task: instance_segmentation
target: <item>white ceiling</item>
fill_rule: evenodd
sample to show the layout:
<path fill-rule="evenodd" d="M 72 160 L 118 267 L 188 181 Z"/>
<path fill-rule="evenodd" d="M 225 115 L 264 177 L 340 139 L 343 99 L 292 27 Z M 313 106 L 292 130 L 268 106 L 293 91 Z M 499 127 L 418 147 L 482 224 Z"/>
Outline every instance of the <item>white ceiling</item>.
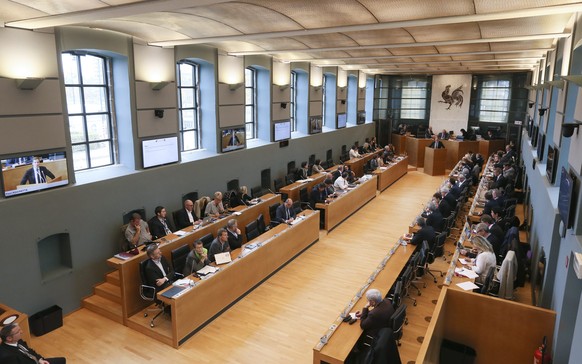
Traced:
<path fill-rule="evenodd" d="M 257 0 L 234 1 L 214 0 L 0 0 L 0 26 L 45 30 L 58 26 L 72 25 L 112 30 L 133 36 L 153 45 L 168 47 L 185 44 L 209 44 L 234 55 L 267 54 L 284 61 L 308 61 L 318 65 L 340 66 L 347 69 L 359 69 L 371 73 L 419 73 L 494 72 L 531 70 L 556 43 L 557 38 L 569 35 L 567 25 L 573 13 L 582 11 L 582 1 L 546 0 Z"/>

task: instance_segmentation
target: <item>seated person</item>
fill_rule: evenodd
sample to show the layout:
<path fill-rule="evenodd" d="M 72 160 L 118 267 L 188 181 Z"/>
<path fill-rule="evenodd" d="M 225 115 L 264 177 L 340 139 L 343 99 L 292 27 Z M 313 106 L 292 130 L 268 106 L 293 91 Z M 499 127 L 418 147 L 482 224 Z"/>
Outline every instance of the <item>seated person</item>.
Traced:
<path fill-rule="evenodd" d="M 150 230 L 153 239 L 158 239 L 170 234 L 175 230 L 174 226 L 172 225 L 170 221 L 166 219 L 167 213 L 166 209 L 162 206 L 157 206 L 155 209 L 156 216 L 150 219 L 148 223 Z"/>
<path fill-rule="evenodd" d="M 331 178 L 327 178 L 324 182 L 327 194 L 329 196 L 335 193 L 334 183 L 332 179 Z"/>
<path fill-rule="evenodd" d="M 125 238 L 130 244 L 129 248 L 132 249 L 140 245 L 152 242 L 152 236 L 150 232 L 149 228 L 146 222 L 142 220 L 142 216 L 137 212 L 132 214 L 131 220 L 130 220 L 125 231 Z"/>
<path fill-rule="evenodd" d="M 180 230 L 193 225 L 202 222 L 198 218 L 193 210 L 194 204 L 192 200 L 184 200 L 184 208 L 178 211 L 176 215 L 176 229 Z"/>
<path fill-rule="evenodd" d="M 435 232 L 443 232 L 444 219 L 441 213 L 438 209 L 437 205 L 434 201 L 430 201 L 427 206 L 426 217 L 426 225 L 432 226 Z"/>
<path fill-rule="evenodd" d="M 415 245 L 422 244 L 422 242 L 426 240 L 431 250 L 434 243 L 435 236 L 436 236 L 434 228 L 431 226 L 427 225 L 425 219 L 421 217 L 417 217 L 416 223 L 420 228 L 411 238 L 405 235 L 403 238 L 410 241 L 410 244 Z"/>
<path fill-rule="evenodd" d="M 301 167 L 297 170 L 297 175 L 296 173 L 297 179 L 298 180 L 304 180 L 308 178 L 308 165 L 306 161 L 304 161 L 301 163 Z"/>
<path fill-rule="evenodd" d="M 239 204 L 240 205 L 244 205 L 248 206 L 252 198 L 248 193 L 248 189 L 247 186 L 241 186 L 238 192 L 237 197 Z"/>
<path fill-rule="evenodd" d="M 425 133 L 424 138 L 433 138 L 434 134 L 435 135 L 433 131 L 431 126 L 430 126 L 426 129 Z"/>
<path fill-rule="evenodd" d="M 356 311 L 356 317 L 360 317 L 360 326 L 364 335 L 375 336 L 381 328 L 389 327 L 390 319 L 395 311 L 390 300 L 383 298 L 381 292 L 376 289 L 371 289 L 366 292 L 366 299 L 368 301 L 361 311 Z"/>
<path fill-rule="evenodd" d="M 392 161 L 395 155 L 395 147 L 391 144 L 387 145 L 386 145 L 383 152 L 382 157 L 384 164 L 387 164 Z"/>
<path fill-rule="evenodd" d="M 343 172 L 341 176 L 336 179 L 334 183 L 334 188 L 337 190 L 345 191 L 348 187 L 348 183 L 347 178 L 348 178 L 348 174 L 347 172 Z"/>
<path fill-rule="evenodd" d="M 376 137 L 372 137 L 371 141 L 370 142 L 369 151 L 371 152 L 376 150 L 377 148 L 377 144 Z"/>
<path fill-rule="evenodd" d="M 321 161 L 320 159 L 316 159 L 312 167 L 312 175 L 325 172 L 325 170 L 321 165 Z"/>
<path fill-rule="evenodd" d="M 282 223 L 287 223 L 287 224 L 291 223 L 294 219 L 296 215 L 294 210 L 293 207 L 293 203 L 292 199 L 288 198 L 285 202 L 285 203 L 279 206 L 276 211 L 276 221 Z"/>
<path fill-rule="evenodd" d="M 146 251 L 149 258 L 145 266 L 146 284 L 155 287 L 156 293 L 170 286 L 175 279 L 176 279 L 175 274 L 172 268 L 168 263 L 166 259 L 162 254 L 158 244 L 150 244 Z"/>
<path fill-rule="evenodd" d="M 349 166 L 344 166 L 344 172 L 348 173 L 347 174 L 347 178 L 346 179 L 349 184 L 354 183 L 357 179 L 354 172 L 353 172 Z"/>
<path fill-rule="evenodd" d="M 353 145 L 349 152 L 349 158 L 352 159 L 356 158 L 360 158 L 362 156 L 359 153 L 356 145 Z"/>
<path fill-rule="evenodd" d="M 230 247 L 228 243 L 228 234 L 225 228 L 220 228 L 217 233 L 217 237 L 213 241 L 210 246 L 208 257 L 211 262 L 215 262 L 215 255 L 220 253 L 229 252 L 231 251 Z"/>
<path fill-rule="evenodd" d="M 489 243 L 484 237 L 480 236 L 474 236 L 471 240 L 473 247 L 477 252 L 477 255 L 473 263 L 469 264 L 469 268 L 479 275 L 479 281 L 484 282 L 486 278 L 488 272 L 490 268 L 496 266 L 497 261 L 493 249 Z"/>
<path fill-rule="evenodd" d="M 219 217 L 220 215 L 221 214 L 225 212 L 225 210 L 222 203 L 222 199 L 223 197 L 221 192 L 217 191 L 214 195 L 214 199 L 210 202 L 207 205 L 205 209 L 205 215 L 208 216 Z"/>
<path fill-rule="evenodd" d="M 228 236 L 228 242 L 231 250 L 233 250 L 241 247 L 243 241 L 240 229 L 238 229 L 237 220 L 235 219 L 230 219 L 227 223 L 227 228 L 226 228 Z"/>
<path fill-rule="evenodd" d="M 202 241 L 196 240 L 194 244 L 194 249 L 190 251 L 186 259 L 185 267 L 183 273 L 185 277 L 201 269 L 206 265 L 210 264 L 210 260 L 208 258 L 208 254 L 207 249 L 203 247 Z"/>
<path fill-rule="evenodd" d="M 438 135 L 437 133 L 438 138 L 442 140 L 448 140 L 449 138 L 449 134 L 444 128 Z"/>
<path fill-rule="evenodd" d="M 313 188 L 310 195 L 310 205 L 314 208 L 316 205 L 316 203 L 326 203 L 327 201 L 327 194 L 326 187 L 324 183 L 320 183 L 313 187 Z"/>
<path fill-rule="evenodd" d="M 26 342 L 22 340 L 22 336 L 23 332 L 18 323 L 11 323 L 2 327 L 0 331 L 0 338 L 1 342 L 0 347 L 0 362 L 7 364 L 34 363 L 43 364 L 66 364 L 66 359 L 62 357 L 49 358 L 45 358 L 30 348 Z"/>

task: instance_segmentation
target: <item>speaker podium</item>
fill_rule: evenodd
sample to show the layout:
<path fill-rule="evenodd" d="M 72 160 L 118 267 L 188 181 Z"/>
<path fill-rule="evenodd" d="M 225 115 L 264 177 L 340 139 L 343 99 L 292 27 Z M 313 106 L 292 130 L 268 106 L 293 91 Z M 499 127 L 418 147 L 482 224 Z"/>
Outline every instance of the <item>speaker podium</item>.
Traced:
<path fill-rule="evenodd" d="M 432 176 L 441 175 L 445 175 L 445 168 L 447 156 L 447 153 L 445 148 L 436 149 L 428 147 L 425 147 L 424 160 L 424 173 L 428 174 Z"/>

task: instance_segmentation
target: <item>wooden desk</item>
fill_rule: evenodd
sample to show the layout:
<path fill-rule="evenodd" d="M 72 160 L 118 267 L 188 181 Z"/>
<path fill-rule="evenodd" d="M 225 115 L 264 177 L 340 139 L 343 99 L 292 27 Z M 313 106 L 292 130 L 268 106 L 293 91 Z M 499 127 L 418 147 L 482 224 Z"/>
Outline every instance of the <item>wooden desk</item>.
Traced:
<path fill-rule="evenodd" d="M 401 135 L 396 133 L 392 133 L 391 136 L 391 142 L 394 146 L 397 154 L 402 154 L 407 151 L 406 150 L 406 135 Z"/>
<path fill-rule="evenodd" d="M 322 348 L 319 343 L 313 350 L 313 364 L 323 364 L 325 363 L 336 364 L 343 363 L 363 332 L 358 324 L 350 325 L 344 322 L 339 318 L 333 324 L 338 325 L 326 344 Z M 396 280 L 415 249 L 413 246 L 401 246 L 398 241 L 395 249 L 384 267 L 378 274 L 375 279 L 366 290 L 371 289 L 379 289 L 383 294 L 387 293 Z M 361 298 L 356 301 L 351 311 L 354 312 L 363 308 L 367 301 L 363 293 Z"/>
<path fill-rule="evenodd" d="M 406 152 L 409 158 L 409 164 L 418 167 L 424 167 L 424 160 L 425 148 L 434 140 L 430 139 L 420 139 L 408 136 L 406 138 Z"/>
<path fill-rule="evenodd" d="M 280 188 L 279 192 L 285 194 L 294 201 L 300 201 L 300 192 L 301 188 L 307 187 L 308 197 L 311 192 L 311 189 L 317 184 L 322 183 L 325 179 L 327 173 L 320 173 L 311 176 L 312 181 L 304 182 L 295 182 L 284 187 Z"/>
<path fill-rule="evenodd" d="M 505 147 L 506 143 L 505 139 L 495 139 L 491 140 L 479 140 L 479 153 L 485 158 L 490 156 L 499 150 L 505 151 Z"/>
<path fill-rule="evenodd" d="M 198 329 L 276 271 L 319 239 L 319 212 L 308 210 L 302 213 L 306 218 L 292 226 L 281 224 L 263 234 L 251 242 L 256 243 L 262 242 L 262 246 L 255 249 L 243 257 L 239 257 L 242 249 L 238 249 L 232 252 L 233 262 L 220 267 L 220 271 L 208 278 L 201 281 L 195 278 L 196 285 L 177 298 L 169 299 L 158 294 L 158 298 L 171 306 L 171 317 L 172 323 L 170 336 L 168 341 L 162 340 L 176 348 L 182 344 Z"/>
<path fill-rule="evenodd" d="M 27 164 L 3 170 L 3 175 L 5 191 L 13 190 L 16 189 L 20 182 L 26 171 L 32 168 L 32 164 Z M 46 167 L 55 177 L 55 179 L 60 178 L 64 180 L 68 178 L 66 159 L 59 159 L 61 160 L 47 161 L 40 163 L 40 166 Z M 49 182 L 52 180 L 48 177 Z"/>
<path fill-rule="evenodd" d="M 378 150 L 373 152 L 367 153 L 358 158 L 354 158 L 344 162 L 344 165 L 349 166 L 354 173 L 356 177 L 360 177 L 364 175 L 364 168 L 365 164 L 378 154 L 382 150 Z"/>
<path fill-rule="evenodd" d="M 379 168 L 372 173 L 377 176 L 377 190 L 382 191 L 407 173 L 408 169 L 408 157 L 404 157 L 403 159 L 390 166 L 383 169 Z"/>
<path fill-rule="evenodd" d="M 446 169 L 452 170 L 455 166 L 458 161 L 466 154 L 470 151 L 475 152 L 479 150 L 479 141 L 467 141 L 447 140 L 443 140 L 443 144 L 444 144 L 447 151 L 447 160 L 445 165 Z"/>
<path fill-rule="evenodd" d="M 270 224 L 269 206 L 275 203 L 281 203 L 280 195 L 268 194 L 261 197 L 261 202 L 255 205 L 249 207 L 243 206 L 239 206 L 233 210 L 241 212 L 241 215 L 232 215 L 196 230 L 189 234 L 182 237 L 172 234 L 165 237 L 169 242 L 161 244 L 160 247 L 163 255 L 171 262 L 171 258 L 170 254 L 172 250 L 187 244 L 192 248 L 192 244 L 198 239 L 204 235 L 212 233 L 215 237 L 218 229 L 226 226 L 227 221 L 231 218 L 236 219 L 244 241 L 246 241 L 245 230 L 245 225 L 254 220 L 262 213 L 265 219 L 266 224 Z M 139 254 L 125 261 L 114 257 L 107 261 L 108 265 L 119 271 L 119 282 L 121 294 L 122 317 L 124 325 L 128 325 L 128 318 L 135 314 L 150 304 L 143 300 L 139 294 L 139 287 L 141 283 L 139 272 L 139 263 L 147 258 L 146 252 L 140 252 Z M 194 228 L 190 227 L 183 230 L 191 232 Z"/>
<path fill-rule="evenodd" d="M 376 196 L 377 177 L 373 176 L 371 179 L 356 186 L 358 187 L 343 193 L 328 204 L 316 203 L 316 208 L 324 210 L 324 229 L 329 231 Z"/>
<path fill-rule="evenodd" d="M 440 149 L 436 149 L 428 147 L 425 147 L 424 168 L 424 173 L 428 174 L 432 176 L 439 175 L 445 175 L 445 170 L 446 158 L 447 154 L 446 149 L 442 148 Z"/>
<path fill-rule="evenodd" d="M 0 311 L 4 311 L 0 316 L 0 322 L 9 316 L 14 315 L 18 315 L 14 323 L 18 324 L 22 330 L 22 339 L 30 344 L 30 333 L 28 319 L 28 315 L 24 313 L 18 311 L 8 306 L 4 305 L 0 303 Z M 0 344 L 2 341 L 0 338 Z"/>

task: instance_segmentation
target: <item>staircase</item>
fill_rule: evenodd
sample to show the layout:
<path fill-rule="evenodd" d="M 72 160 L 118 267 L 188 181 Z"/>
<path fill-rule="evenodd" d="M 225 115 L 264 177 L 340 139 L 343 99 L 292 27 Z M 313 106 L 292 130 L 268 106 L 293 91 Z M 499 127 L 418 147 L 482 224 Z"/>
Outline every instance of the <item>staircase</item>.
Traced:
<path fill-rule="evenodd" d="M 82 307 L 108 318 L 116 322 L 123 324 L 123 319 L 121 303 L 121 289 L 119 283 L 119 271 L 116 270 L 105 275 L 106 281 L 95 286 L 94 289 L 94 294 L 82 300 Z"/>

